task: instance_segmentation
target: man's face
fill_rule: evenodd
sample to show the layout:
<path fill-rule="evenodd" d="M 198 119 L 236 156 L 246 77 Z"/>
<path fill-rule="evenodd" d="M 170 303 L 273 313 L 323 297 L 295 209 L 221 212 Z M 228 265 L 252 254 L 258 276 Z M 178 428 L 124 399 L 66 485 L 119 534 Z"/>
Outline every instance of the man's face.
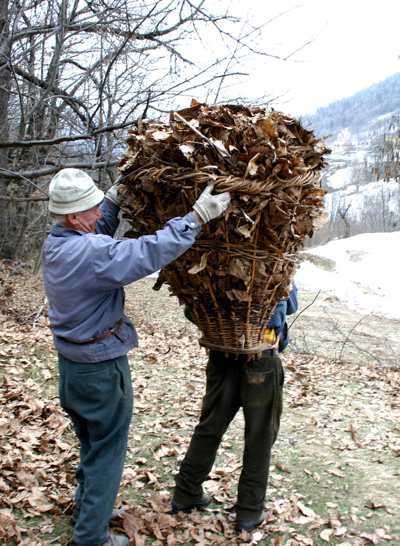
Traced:
<path fill-rule="evenodd" d="M 69 225 L 75 229 L 87 233 L 95 233 L 96 223 L 102 216 L 102 213 L 100 209 L 100 205 L 98 205 L 86 211 L 70 214 L 67 215 Z"/>

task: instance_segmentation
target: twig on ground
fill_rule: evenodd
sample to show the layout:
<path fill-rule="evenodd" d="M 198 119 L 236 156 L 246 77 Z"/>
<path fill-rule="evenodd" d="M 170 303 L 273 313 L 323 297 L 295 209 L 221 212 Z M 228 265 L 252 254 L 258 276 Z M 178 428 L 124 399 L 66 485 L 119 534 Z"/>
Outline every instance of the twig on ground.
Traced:
<path fill-rule="evenodd" d="M 34 329 L 37 321 L 41 315 L 45 307 L 46 303 L 46 297 L 44 297 L 43 302 L 41 306 L 38 311 L 34 317 L 32 324 L 32 328 Z"/>
<path fill-rule="evenodd" d="M 297 314 L 288 327 L 288 331 L 294 323 L 307 309 L 313 305 L 319 296 L 321 292 L 321 290 L 319 290 L 311 303 L 309 304 Z"/>
<path fill-rule="evenodd" d="M 361 347 L 350 338 L 347 340 L 349 341 L 353 344 L 356 349 L 362 353 L 367 355 L 373 359 L 380 365 L 382 364 L 380 359 L 372 353 L 368 351 L 367 351 Z M 335 320 L 330 314 L 326 307 L 323 308 L 323 309 L 329 319 L 330 319 L 332 324 L 337 332 L 343 336 L 346 337 L 346 335 L 342 330 L 337 324 Z"/>
<path fill-rule="evenodd" d="M 360 323 L 366 318 L 370 316 L 370 314 L 368 314 L 361 317 L 348 332 L 342 344 L 338 359 L 341 360 L 345 346 L 351 335 L 355 330 Z"/>

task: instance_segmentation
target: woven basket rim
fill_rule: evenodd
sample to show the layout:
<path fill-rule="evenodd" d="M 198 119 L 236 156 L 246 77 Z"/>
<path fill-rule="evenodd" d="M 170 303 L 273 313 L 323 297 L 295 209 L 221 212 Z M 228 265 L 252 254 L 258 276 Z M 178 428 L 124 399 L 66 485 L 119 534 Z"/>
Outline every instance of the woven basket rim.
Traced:
<path fill-rule="evenodd" d="M 265 343 L 258 344 L 252 347 L 245 348 L 231 347 L 226 345 L 222 345 L 214 344 L 209 342 L 203 337 L 198 340 L 200 345 L 210 349 L 231 354 L 251 354 L 264 352 L 266 350 L 272 350 L 277 348 L 277 344 L 273 345 Z"/>

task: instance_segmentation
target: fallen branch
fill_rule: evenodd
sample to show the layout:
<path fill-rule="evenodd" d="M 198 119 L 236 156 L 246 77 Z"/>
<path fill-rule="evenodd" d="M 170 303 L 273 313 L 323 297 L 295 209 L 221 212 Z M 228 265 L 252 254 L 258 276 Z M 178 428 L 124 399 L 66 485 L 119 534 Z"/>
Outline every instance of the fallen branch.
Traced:
<path fill-rule="evenodd" d="M 381 360 L 373 354 L 359 346 L 354 340 L 349 337 L 346 342 L 349 342 L 361 353 L 365 354 L 373 359 L 379 364 L 381 364 Z M 332 324 L 333 324 L 335 330 L 344 337 L 346 338 L 347 334 L 338 326 L 336 321 L 332 317 L 329 312 L 327 308 L 323 308 L 323 309 L 326 314 L 330 319 Z"/>
<path fill-rule="evenodd" d="M 339 360 L 341 360 L 345 346 L 351 335 L 355 330 L 360 323 L 366 318 L 370 316 L 369 314 L 361 317 L 353 326 L 348 332 L 348 333 L 342 344 L 342 346 L 339 355 Z"/>
<path fill-rule="evenodd" d="M 309 308 L 313 305 L 318 298 L 321 292 L 321 290 L 319 290 L 314 298 L 312 302 L 302 309 L 295 317 L 292 321 L 290 325 L 288 326 L 288 330 L 289 330 L 297 319 Z"/>

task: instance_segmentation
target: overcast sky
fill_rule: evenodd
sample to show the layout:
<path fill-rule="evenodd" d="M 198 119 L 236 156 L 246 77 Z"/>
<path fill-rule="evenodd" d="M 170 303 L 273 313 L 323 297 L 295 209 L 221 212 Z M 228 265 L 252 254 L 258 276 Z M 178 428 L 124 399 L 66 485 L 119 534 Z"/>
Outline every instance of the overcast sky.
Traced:
<path fill-rule="evenodd" d="M 284 57 L 301 48 L 286 61 L 248 56 L 246 69 L 251 73 L 243 81 L 241 93 L 259 95 L 265 92 L 272 95 L 284 95 L 277 104 L 288 113 L 296 115 L 310 113 L 319 107 L 354 93 L 395 73 L 400 71 L 400 41 L 399 37 L 400 11 L 400 0 L 232 0 L 232 11 L 244 18 L 249 16 L 253 24 L 290 10 L 265 26 L 257 44 L 272 54 Z M 309 46 L 301 47 L 311 40 Z"/>

